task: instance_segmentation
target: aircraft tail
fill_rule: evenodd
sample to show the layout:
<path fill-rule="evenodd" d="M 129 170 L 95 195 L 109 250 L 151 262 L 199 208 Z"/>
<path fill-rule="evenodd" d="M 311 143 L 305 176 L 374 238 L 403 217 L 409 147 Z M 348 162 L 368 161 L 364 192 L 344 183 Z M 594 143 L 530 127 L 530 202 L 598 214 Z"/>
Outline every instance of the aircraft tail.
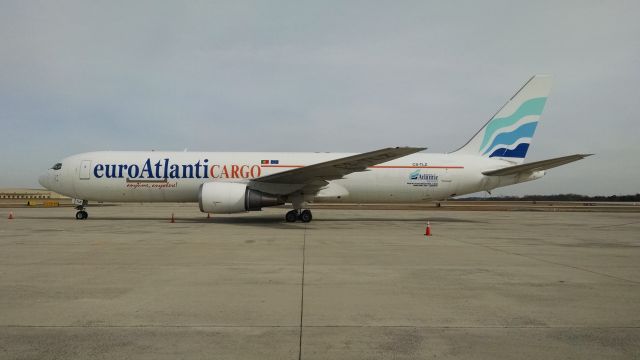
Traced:
<path fill-rule="evenodd" d="M 551 88 L 552 78 L 548 75 L 534 75 L 463 147 L 453 152 L 461 154 L 475 154 L 485 157 L 498 158 L 517 163 L 523 163 Z"/>

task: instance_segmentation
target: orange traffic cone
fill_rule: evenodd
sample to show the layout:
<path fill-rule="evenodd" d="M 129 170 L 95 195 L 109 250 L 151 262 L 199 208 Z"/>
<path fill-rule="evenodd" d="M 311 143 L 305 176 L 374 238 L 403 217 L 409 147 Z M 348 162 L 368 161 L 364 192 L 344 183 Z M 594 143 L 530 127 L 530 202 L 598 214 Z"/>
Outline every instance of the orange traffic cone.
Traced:
<path fill-rule="evenodd" d="M 430 223 L 428 220 L 427 223 L 425 232 L 425 236 L 432 236 L 431 230 Z"/>
<path fill-rule="evenodd" d="M 10 210 L 8 218 L 9 220 L 14 219 L 14 215 L 12 210 L 11 212 Z"/>
<path fill-rule="evenodd" d="M 171 223 L 175 223 L 175 220 L 174 213 L 172 213 L 170 221 Z"/>

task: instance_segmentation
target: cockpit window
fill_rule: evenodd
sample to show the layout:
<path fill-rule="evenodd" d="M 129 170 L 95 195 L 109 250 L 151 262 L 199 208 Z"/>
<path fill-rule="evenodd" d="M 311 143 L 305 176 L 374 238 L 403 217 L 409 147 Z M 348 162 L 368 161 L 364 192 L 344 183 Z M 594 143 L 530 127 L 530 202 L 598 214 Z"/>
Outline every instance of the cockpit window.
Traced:
<path fill-rule="evenodd" d="M 62 167 L 62 163 L 57 163 L 50 169 L 56 170 L 60 170 Z"/>

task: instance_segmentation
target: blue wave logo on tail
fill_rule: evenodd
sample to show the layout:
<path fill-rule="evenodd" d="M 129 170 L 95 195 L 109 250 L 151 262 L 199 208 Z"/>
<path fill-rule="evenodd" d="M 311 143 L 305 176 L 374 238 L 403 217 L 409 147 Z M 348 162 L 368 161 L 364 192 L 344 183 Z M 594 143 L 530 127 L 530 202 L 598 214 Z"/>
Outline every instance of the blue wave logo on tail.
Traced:
<path fill-rule="evenodd" d="M 545 97 L 538 97 L 526 101 L 521 104 L 516 111 L 507 117 L 495 118 L 487 125 L 479 151 L 484 155 L 491 157 L 501 157 L 524 158 L 528 150 L 531 140 L 537 127 L 538 119 L 542 112 L 547 98 Z M 530 117 L 531 121 L 526 122 L 519 124 L 517 128 L 512 128 L 526 117 Z"/>

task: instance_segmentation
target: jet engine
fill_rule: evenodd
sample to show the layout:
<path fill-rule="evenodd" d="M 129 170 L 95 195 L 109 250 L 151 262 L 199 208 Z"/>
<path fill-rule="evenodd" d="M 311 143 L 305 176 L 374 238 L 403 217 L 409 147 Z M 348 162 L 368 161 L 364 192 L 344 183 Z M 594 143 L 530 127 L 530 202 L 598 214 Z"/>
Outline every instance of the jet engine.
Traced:
<path fill-rule="evenodd" d="M 248 188 L 247 184 L 228 182 L 208 182 L 201 185 L 199 191 L 199 207 L 202 212 L 211 213 L 234 213 L 259 210 L 263 207 L 275 206 L 284 204 L 284 200 L 278 196 L 265 193 Z"/>

